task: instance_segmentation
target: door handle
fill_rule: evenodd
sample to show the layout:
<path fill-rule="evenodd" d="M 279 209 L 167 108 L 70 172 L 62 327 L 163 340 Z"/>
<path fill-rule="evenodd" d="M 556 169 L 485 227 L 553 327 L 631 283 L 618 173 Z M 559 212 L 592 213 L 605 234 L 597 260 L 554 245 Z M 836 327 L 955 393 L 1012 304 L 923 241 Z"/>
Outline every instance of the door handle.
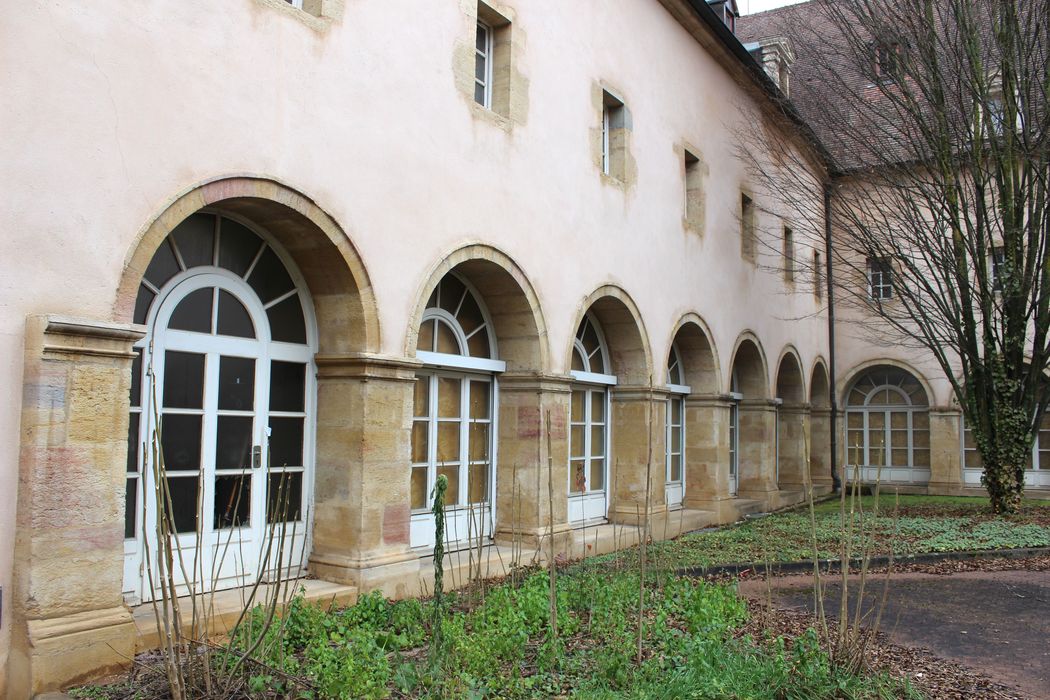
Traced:
<path fill-rule="evenodd" d="M 262 449 L 260 445 L 254 445 L 252 448 L 252 468 L 257 469 L 261 467 L 262 461 Z"/>

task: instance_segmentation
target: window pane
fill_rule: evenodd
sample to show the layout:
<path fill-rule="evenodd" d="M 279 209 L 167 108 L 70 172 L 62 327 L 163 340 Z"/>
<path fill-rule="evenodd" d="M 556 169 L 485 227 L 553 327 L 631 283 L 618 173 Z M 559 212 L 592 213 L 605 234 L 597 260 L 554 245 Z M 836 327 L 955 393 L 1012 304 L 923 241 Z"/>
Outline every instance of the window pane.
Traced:
<path fill-rule="evenodd" d="M 897 448 L 906 448 L 908 445 L 908 431 L 904 430 L 891 430 L 891 446 Z"/>
<path fill-rule="evenodd" d="M 489 466 L 486 462 L 479 464 L 473 464 L 469 466 L 468 489 L 468 502 L 473 503 L 480 503 L 488 501 L 488 482 Z"/>
<path fill-rule="evenodd" d="M 174 329 L 209 334 L 211 333 L 212 307 L 214 291 L 213 287 L 196 290 L 187 295 L 177 306 L 170 319 L 168 327 Z"/>
<path fill-rule="evenodd" d="M 438 378 L 438 413 L 439 417 L 459 417 L 461 414 L 461 380 L 456 378 L 444 377 Z"/>
<path fill-rule="evenodd" d="M 912 443 L 914 447 L 930 447 L 929 431 L 925 430 L 917 430 L 912 432 Z"/>
<path fill-rule="evenodd" d="M 421 324 L 418 335 L 417 342 L 417 350 L 428 351 L 434 351 L 434 328 L 437 320 L 427 320 Z"/>
<path fill-rule="evenodd" d="M 229 219 L 221 218 L 220 230 L 219 265 L 239 276 L 243 277 L 263 244 L 260 238 L 245 227 Z"/>
<path fill-rule="evenodd" d="M 138 511 L 137 494 L 137 489 L 138 479 L 126 479 L 125 512 L 125 526 L 124 537 L 128 539 L 136 537 L 136 527 Z"/>
<path fill-rule="evenodd" d="M 285 362 L 276 360 L 271 362 L 269 410 L 274 411 L 301 412 L 305 410 L 305 399 L 306 365 L 302 363 Z"/>
<path fill-rule="evenodd" d="M 169 408 L 203 408 L 203 397 L 205 356 L 200 354 L 171 351 L 166 351 L 165 356 L 163 400 L 163 406 Z"/>
<path fill-rule="evenodd" d="M 477 51 L 486 51 L 487 45 L 487 40 L 488 32 L 486 27 L 482 24 L 478 22 L 476 34 L 476 47 Z"/>
<path fill-rule="evenodd" d="M 923 467 L 928 468 L 930 465 L 930 451 L 927 449 L 913 449 L 913 465 L 917 467 Z"/>
<path fill-rule="evenodd" d="M 870 430 L 882 430 L 885 426 L 885 413 L 868 413 L 868 425 Z"/>
<path fill-rule="evenodd" d="M 671 412 L 672 423 L 676 425 L 681 425 L 682 421 L 682 401 L 674 398 L 671 402 L 672 414 Z"/>
<path fill-rule="evenodd" d="M 583 358 L 578 349 L 574 347 L 572 354 L 571 366 L 571 370 L 578 371 L 586 371 L 586 365 L 584 362 Z"/>
<path fill-rule="evenodd" d="M 590 452 L 591 456 L 604 456 L 605 445 L 604 440 L 605 433 L 603 426 L 592 426 L 591 431 L 591 439 Z"/>
<path fill-rule="evenodd" d="M 671 435 L 671 441 L 672 451 L 677 452 L 681 451 L 681 428 L 676 426 L 672 428 Z"/>
<path fill-rule="evenodd" d="M 472 294 L 467 293 L 463 300 L 456 318 L 465 334 L 468 335 L 478 328 L 485 322 L 480 307 Z"/>
<path fill-rule="evenodd" d="M 469 426 L 469 459 L 473 461 L 487 460 L 489 455 L 489 424 L 484 424 L 474 423 Z"/>
<path fill-rule="evenodd" d="M 586 397 L 586 392 L 579 390 L 573 390 L 571 394 L 571 422 L 582 422 L 584 419 L 584 404 Z"/>
<path fill-rule="evenodd" d="M 167 480 L 172 508 L 172 513 L 176 532 L 180 533 L 195 532 L 198 508 L 197 502 L 199 481 L 197 476 L 187 476 L 183 477 L 168 477 Z"/>
<path fill-rule="evenodd" d="M 142 360 L 142 349 L 134 349 L 135 356 L 132 362 L 130 392 L 130 406 L 138 408 L 141 404 Z"/>
<path fill-rule="evenodd" d="M 150 262 L 144 274 L 145 279 L 159 289 L 181 270 L 167 238 L 159 247 Z"/>
<path fill-rule="evenodd" d="M 459 495 L 460 491 L 460 469 L 459 465 L 446 465 L 438 468 L 437 472 L 439 476 L 444 475 L 448 480 L 448 487 L 445 496 L 445 502 L 446 506 L 458 505 L 460 501 Z"/>
<path fill-rule="evenodd" d="M 254 324 L 245 306 L 234 296 L 225 290 L 219 289 L 219 295 L 217 321 L 217 334 L 227 336 L 249 338 L 255 338 Z"/>
<path fill-rule="evenodd" d="M 213 265 L 215 216 L 208 214 L 193 214 L 177 226 L 171 234 L 188 269 L 193 267 Z"/>
<path fill-rule="evenodd" d="M 448 354 L 461 354 L 461 349 L 454 333 L 447 323 L 440 321 L 436 321 L 436 328 L 437 333 L 436 342 L 436 351 Z"/>
<path fill-rule="evenodd" d="M 590 463 L 590 477 L 589 490 L 594 491 L 604 490 L 604 471 L 605 463 L 603 459 L 592 459 Z"/>
<path fill-rule="evenodd" d="M 485 102 L 485 86 L 475 83 L 474 96 L 475 102 L 484 106 Z"/>
<path fill-rule="evenodd" d="M 430 380 L 430 376 L 417 376 L 414 388 L 413 411 L 414 416 L 421 417 L 429 416 L 429 402 Z"/>
<path fill-rule="evenodd" d="M 489 419 L 490 400 L 489 398 L 490 390 L 490 383 L 482 381 L 471 381 L 469 386 L 470 396 L 470 417 L 476 419 Z"/>
<path fill-rule="evenodd" d="M 446 275 L 439 284 L 439 307 L 454 315 L 466 291 L 464 284 L 454 275 Z"/>
<path fill-rule="evenodd" d="M 145 324 L 147 319 L 148 313 L 154 299 L 155 295 L 150 289 L 143 285 L 141 285 L 138 291 L 133 316 L 134 323 L 141 324 Z"/>
<path fill-rule="evenodd" d="M 893 449 L 891 453 L 892 466 L 908 466 L 908 449 Z"/>
<path fill-rule="evenodd" d="M 917 412 L 912 414 L 912 423 L 913 429 L 918 430 L 920 429 L 925 430 L 929 428 L 929 414 L 926 412 Z"/>
<path fill-rule="evenodd" d="M 847 426 L 852 429 L 859 429 L 863 427 L 863 415 L 858 412 L 847 412 Z"/>
<path fill-rule="evenodd" d="M 248 281 L 249 285 L 255 290 L 261 301 L 265 304 L 291 291 L 295 286 L 283 263 L 272 248 L 267 247 L 253 269 Z"/>
<path fill-rule="evenodd" d="M 586 489 L 586 460 L 578 460 L 572 462 L 570 466 L 570 493 L 583 493 Z"/>
<path fill-rule="evenodd" d="M 215 498 L 213 520 L 213 528 L 218 529 L 243 526 L 250 524 L 251 497 L 251 474 L 244 475 L 227 475 L 217 476 L 215 482 Z"/>
<path fill-rule="evenodd" d="M 305 319 L 298 293 L 267 309 L 267 315 L 271 329 L 271 336 L 274 341 L 302 344 L 306 344 L 306 336 Z"/>
<path fill-rule="evenodd" d="M 267 512 L 267 523 L 273 523 L 283 521 L 299 521 L 302 516 L 302 484 L 303 474 L 299 472 L 278 472 L 269 474 L 268 483 Z"/>
<path fill-rule="evenodd" d="M 411 498 L 411 507 L 413 510 L 426 508 L 428 499 L 427 486 L 427 467 L 416 467 L 411 470 L 411 482 L 410 486 Z"/>
<path fill-rule="evenodd" d="M 129 417 L 127 460 L 126 470 L 130 473 L 134 472 L 138 472 L 138 466 L 140 417 L 140 413 L 131 413 Z"/>
<path fill-rule="evenodd" d="M 680 482 L 682 477 L 681 472 L 681 454 L 673 454 L 671 460 L 671 482 Z"/>
<path fill-rule="evenodd" d="M 169 471 L 191 470 L 195 471 L 200 468 L 201 458 L 201 439 L 202 416 L 198 415 L 166 414 L 162 416 L 161 437 L 161 445 L 165 469 Z"/>
<path fill-rule="evenodd" d="M 438 424 L 437 445 L 437 460 L 440 462 L 449 462 L 458 461 L 460 457 L 460 422 L 442 422 Z"/>
<path fill-rule="evenodd" d="M 415 421 L 413 424 L 411 441 L 412 455 L 412 462 L 419 463 L 428 461 L 428 423 L 425 421 Z"/>
<path fill-rule="evenodd" d="M 217 420 L 215 466 L 219 469 L 250 468 L 252 466 L 251 459 L 251 453 L 253 442 L 253 418 L 249 416 L 219 416 Z"/>
<path fill-rule="evenodd" d="M 223 355 L 220 359 L 218 395 L 218 409 L 223 410 L 240 410 L 249 411 L 254 409 L 254 400 L 255 360 L 251 358 L 227 357 Z"/>
<path fill-rule="evenodd" d="M 491 357 L 491 350 L 488 335 L 484 328 L 472 336 L 467 341 L 469 356 L 474 357 L 488 358 Z"/>
<path fill-rule="evenodd" d="M 604 422 L 605 418 L 605 393 L 602 391 L 590 391 L 591 409 L 591 418 L 592 422 Z"/>
<path fill-rule="evenodd" d="M 270 454 L 269 466 L 273 467 L 294 466 L 303 466 L 303 458 L 304 418 L 287 417 L 270 417 L 269 422 L 271 433 L 269 442 Z"/>
<path fill-rule="evenodd" d="M 571 426 L 570 443 L 571 450 L 570 453 L 571 457 L 580 457 L 584 456 L 585 441 L 585 425 Z"/>

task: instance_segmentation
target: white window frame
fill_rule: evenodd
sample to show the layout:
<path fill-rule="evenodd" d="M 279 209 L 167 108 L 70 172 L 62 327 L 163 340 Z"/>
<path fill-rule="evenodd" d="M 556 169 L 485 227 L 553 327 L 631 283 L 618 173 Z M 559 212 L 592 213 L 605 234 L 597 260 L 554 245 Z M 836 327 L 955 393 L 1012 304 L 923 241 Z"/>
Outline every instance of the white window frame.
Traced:
<path fill-rule="evenodd" d="M 475 97 L 475 103 L 487 109 L 491 109 L 492 105 L 493 45 L 493 37 L 494 29 L 490 24 L 479 18 L 476 24 L 476 32 L 485 32 L 484 49 L 478 49 L 475 35 L 475 61 L 474 84 L 482 88 L 483 101 L 479 103 Z M 477 61 L 484 62 L 483 79 L 477 78 Z"/>
<path fill-rule="evenodd" d="M 677 343 L 672 343 L 668 358 L 667 387 L 671 394 L 667 401 L 665 427 L 665 500 L 670 508 L 679 508 L 684 499 L 686 483 L 685 473 L 686 469 L 686 416 L 685 398 L 691 393 L 691 387 L 679 382 L 684 381 L 684 367 Z M 676 453 L 679 457 L 680 474 L 678 480 L 673 480 L 671 472 L 673 458 Z M 678 403 L 680 423 L 673 423 L 673 407 Z M 679 440 L 677 445 L 672 444 L 673 427 L 679 427 Z"/>
<path fill-rule="evenodd" d="M 588 312 L 580 323 L 574 342 L 574 352 L 578 353 L 584 365 L 584 370 L 571 370 L 570 374 L 574 381 L 573 390 L 585 391 L 584 412 L 585 421 L 584 436 L 584 455 L 589 463 L 585 475 L 588 485 L 590 481 L 589 464 L 591 457 L 591 393 L 600 389 L 604 396 L 604 467 L 603 488 L 599 491 L 589 491 L 574 494 L 572 480 L 571 405 L 569 420 L 569 438 L 567 487 L 570 522 L 579 525 L 608 517 L 611 450 L 611 432 L 612 424 L 610 387 L 617 385 L 617 376 L 606 373 L 610 367 L 608 348 L 602 328 L 592 313 Z M 598 349 L 589 355 L 581 340 L 587 323 L 591 326 L 598 338 Z M 597 358 L 600 366 L 592 361 Z"/>
<path fill-rule="evenodd" d="M 859 467 L 861 481 L 873 481 L 878 480 L 885 482 L 927 483 L 931 475 L 932 464 L 917 465 L 914 458 L 916 450 L 925 450 L 932 461 L 932 444 L 926 447 L 916 447 L 914 439 L 915 433 L 914 416 L 918 413 L 929 413 L 930 407 L 926 405 L 916 405 L 901 387 L 893 384 L 883 384 L 871 388 L 867 391 L 863 405 L 847 405 L 845 410 L 844 433 L 843 437 L 846 457 L 846 477 L 852 480 L 855 467 Z M 873 446 L 870 439 L 873 429 L 870 424 L 870 416 L 877 413 L 884 416 L 882 428 L 883 442 L 882 446 Z M 849 442 L 850 433 L 860 430 L 863 444 L 856 446 L 861 449 L 863 464 L 856 465 L 849 462 L 850 450 L 855 448 Z M 871 405 L 869 400 L 883 390 L 888 390 L 902 398 L 900 403 Z M 895 430 L 905 430 L 907 437 L 906 447 L 893 447 L 892 436 Z M 892 417 L 893 413 L 904 413 L 908 417 L 905 428 L 892 428 Z M 892 464 L 892 451 L 907 449 L 907 464 Z M 883 464 L 871 464 L 871 450 L 882 450 Z M 861 427 L 850 428 L 849 419 L 851 415 L 861 415 Z M 925 431 L 931 432 L 929 425 Z M 846 396 L 853 392 L 852 387 Z"/>
<path fill-rule="evenodd" d="M 299 9 L 303 9 L 303 0 L 286 0 L 286 2 L 294 8 Z"/>
<path fill-rule="evenodd" d="M 1025 486 L 1035 488 L 1050 488 L 1050 450 L 1041 450 L 1048 453 L 1045 465 L 1040 460 L 1040 434 L 1045 433 L 1050 434 L 1050 425 L 1046 422 L 1050 417 L 1049 412 L 1044 418 L 1044 422 L 1037 431 L 1033 442 L 1031 458 L 1032 468 L 1025 470 Z M 964 486 L 981 486 L 980 478 L 984 467 L 967 467 L 967 453 L 977 453 L 976 444 L 973 448 L 966 447 L 966 435 L 972 431 L 966 426 L 965 417 L 960 414 L 960 426 L 959 430 L 960 442 L 960 458 Z"/>
<path fill-rule="evenodd" d="M 887 258 L 868 257 L 867 262 L 867 273 L 869 292 L 869 298 L 875 301 L 885 301 L 893 299 L 893 271 L 891 261 Z M 876 283 L 876 274 L 879 278 Z"/>

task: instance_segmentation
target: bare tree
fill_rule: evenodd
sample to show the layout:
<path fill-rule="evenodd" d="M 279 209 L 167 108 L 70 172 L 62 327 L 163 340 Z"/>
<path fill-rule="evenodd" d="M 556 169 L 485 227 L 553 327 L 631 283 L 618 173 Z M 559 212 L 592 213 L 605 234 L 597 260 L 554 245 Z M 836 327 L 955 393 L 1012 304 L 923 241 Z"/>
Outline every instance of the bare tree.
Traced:
<path fill-rule="evenodd" d="M 995 512 L 1014 512 L 1023 494 L 1025 465 L 1050 395 L 1045 389 L 1050 349 L 1050 259 L 1047 236 L 1050 153 L 1050 79 L 1047 68 L 1050 39 L 1050 0 L 814 0 L 785 13 L 776 33 L 790 37 L 798 56 L 791 82 L 792 94 L 779 105 L 787 116 L 803 115 L 803 146 L 768 131 L 748 135 L 742 146 L 756 179 L 803 232 L 823 233 L 829 216 L 835 299 L 879 341 L 921 348 L 932 355 L 952 385 L 983 462 L 983 480 Z M 824 183 L 813 177 L 809 157 L 819 151 L 828 165 Z"/>

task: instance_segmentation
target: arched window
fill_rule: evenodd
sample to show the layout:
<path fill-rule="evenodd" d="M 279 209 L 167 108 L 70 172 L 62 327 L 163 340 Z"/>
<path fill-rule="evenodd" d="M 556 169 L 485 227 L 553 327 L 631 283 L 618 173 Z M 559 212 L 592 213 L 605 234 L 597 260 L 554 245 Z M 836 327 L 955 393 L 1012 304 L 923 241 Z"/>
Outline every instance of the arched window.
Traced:
<path fill-rule="evenodd" d="M 602 330 L 595 317 L 588 312 L 579 326 L 573 345 L 571 373 L 575 381 L 572 387 L 571 398 L 569 468 L 569 519 L 573 522 L 585 522 L 605 518 L 607 514 L 607 493 L 609 441 L 609 398 L 607 387 L 616 384 L 616 377 L 610 374 L 609 353 Z"/>
<path fill-rule="evenodd" d="M 266 526 L 279 521 L 303 521 L 309 497 L 312 470 L 314 394 L 314 326 L 308 295 L 294 266 L 264 235 L 226 216 L 198 212 L 179 224 L 160 246 L 146 270 L 138 294 L 134 321 L 147 325 L 148 333 L 137 345 L 133 365 L 126 496 L 125 593 L 131 598 L 148 599 L 152 594 L 140 571 L 144 546 L 152 547 L 157 517 L 154 494 L 153 439 L 157 434 L 174 525 L 185 560 L 198 556 L 207 575 L 199 588 L 239 586 L 258 574 Z M 308 523 L 295 527 L 283 561 L 300 563 L 307 538 Z"/>
<path fill-rule="evenodd" d="M 668 356 L 666 382 L 671 392 L 666 413 L 666 431 L 665 440 L 666 448 L 665 463 L 666 467 L 665 486 L 666 503 L 669 508 L 677 508 L 681 506 L 685 491 L 684 468 L 685 440 L 685 397 L 692 391 L 685 383 L 685 377 L 682 356 L 676 343 L 672 343 L 671 349 Z"/>
<path fill-rule="evenodd" d="M 846 414 L 847 478 L 853 478 L 855 467 L 859 467 L 861 480 L 868 481 L 927 483 L 930 475 L 930 453 L 928 399 L 925 391 L 917 379 L 905 370 L 889 366 L 879 366 L 867 370 L 855 381 L 848 394 Z"/>
<path fill-rule="evenodd" d="M 435 544 L 432 508 L 434 486 L 439 475 L 448 478 L 446 528 L 448 540 L 453 543 L 489 537 L 492 531 L 495 457 L 493 446 L 497 387 L 495 373 L 504 371 L 506 364 L 496 359 L 496 341 L 489 315 L 476 291 L 465 280 L 452 272 L 442 279 L 428 301 L 418 333 L 417 358 L 425 362 L 425 368 L 417 373 L 413 406 L 411 486 L 411 546 L 431 547 Z"/>
<path fill-rule="evenodd" d="M 739 479 L 739 404 L 743 397 L 741 390 L 735 366 L 731 374 L 730 393 L 730 405 L 728 433 L 729 445 L 729 494 L 734 496 L 737 494 Z"/>

